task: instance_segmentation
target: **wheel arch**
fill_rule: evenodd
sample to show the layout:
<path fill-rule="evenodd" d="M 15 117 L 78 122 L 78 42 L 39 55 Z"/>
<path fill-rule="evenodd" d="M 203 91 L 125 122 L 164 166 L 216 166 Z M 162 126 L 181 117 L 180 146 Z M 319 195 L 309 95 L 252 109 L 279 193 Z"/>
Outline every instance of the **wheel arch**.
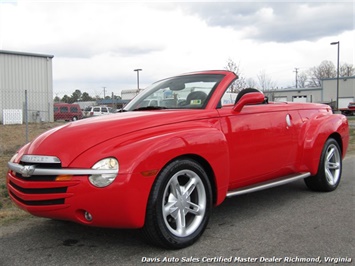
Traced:
<path fill-rule="evenodd" d="M 170 160 L 165 166 L 172 162 L 176 160 L 183 159 L 190 159 L 195 161 L 196 162 L 203 168 L 207 175 L 207 177 L 210 183 L 212 191 L 212 198 L 213 196 L 212 203 L 215 205 L 217 202 L 217 190 L 216 177 L 212 167 L 208 161 L 206 159 L 199 155 L 195 154 L 184 154 Z"/>
<path fill-rule="evenodd" d="M 337 132 L 335 132 L 331 134 L 327 139 L 327 140 L 331 138 L 333 138 L 338 144 L 340 148 L 341 152 L 342 155 L 344 153 L 343 148 L 343 142 L 341 137 L 339 133 Z"/>

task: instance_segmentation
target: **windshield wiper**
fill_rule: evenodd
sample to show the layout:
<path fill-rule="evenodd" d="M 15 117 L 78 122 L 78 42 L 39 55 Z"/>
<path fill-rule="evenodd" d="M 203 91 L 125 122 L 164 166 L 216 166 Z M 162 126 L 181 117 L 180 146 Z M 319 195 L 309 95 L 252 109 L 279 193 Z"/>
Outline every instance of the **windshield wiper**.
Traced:
<path fill-rule="evenodd" d="M 159 106 L 148 106 L 144 107 L 140 107 L 132 110 L 133 111 L 138 111 L 151 110 L 155 110 L 168 109 L 167 107 Z"/>

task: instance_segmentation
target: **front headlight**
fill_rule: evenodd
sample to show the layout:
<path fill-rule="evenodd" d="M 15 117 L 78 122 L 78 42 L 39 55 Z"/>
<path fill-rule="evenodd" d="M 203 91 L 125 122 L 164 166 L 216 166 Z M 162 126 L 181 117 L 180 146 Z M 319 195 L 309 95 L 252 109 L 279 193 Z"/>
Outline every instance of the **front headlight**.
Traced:
<path fill-rule="evenodd" d="M 96 175 L 91 175 L 89 176 L 89 180 L 91 184 L 97 187 L 105 187 L 111 184 L 115 179 L 117 175 L 117 174 L 94 174 Z M 106 158 L 102 160 L 101 160 L 95 164 L 92 168 L 92 169 L 99 170 L 116 170 L 118 174 L 119 167 L 119 162 L 114 158 Z"/>

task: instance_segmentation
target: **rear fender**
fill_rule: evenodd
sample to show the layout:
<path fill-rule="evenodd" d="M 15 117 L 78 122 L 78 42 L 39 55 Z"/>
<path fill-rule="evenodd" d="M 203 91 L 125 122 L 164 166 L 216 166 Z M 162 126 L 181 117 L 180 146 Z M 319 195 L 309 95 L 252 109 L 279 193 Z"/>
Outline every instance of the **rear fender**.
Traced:
<path fill-rule="evenodd" d="M 342 156 L 344 159 L 347 150 L 349 139 L 349 131 L 348 122 L 345 116 L 337 114 L 335 115 L 329 115 L 320 113 L 311 119 L 305 122 L 303 130 L 302 129 L 303 134 L 300 134 L 300 140 L 303 139 L 303 158 L 300 162 L 304 163 L 300 165 L 300 171 L 310 171 L 313 176 L 317 173 L 321 154 L 325 143 L 328 138 L 332 136 L 338 141 L 342 151 Z"/>

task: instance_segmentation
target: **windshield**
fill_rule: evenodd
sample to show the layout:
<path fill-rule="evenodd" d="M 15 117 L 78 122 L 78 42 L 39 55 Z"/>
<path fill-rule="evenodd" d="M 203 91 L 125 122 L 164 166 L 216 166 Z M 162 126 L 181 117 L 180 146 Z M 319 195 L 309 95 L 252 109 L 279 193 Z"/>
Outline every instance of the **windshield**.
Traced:
<path fill-rule="evenodd" d="M 204 109 L 213 91 L 224 76 L 219 74 L 204 74 L 198 75 L 193 75 L 179 76 L 160 81 L 153 84 L 135 97 L 124 109 L 126 111 L 142 110 L 165 109 Z"/>

